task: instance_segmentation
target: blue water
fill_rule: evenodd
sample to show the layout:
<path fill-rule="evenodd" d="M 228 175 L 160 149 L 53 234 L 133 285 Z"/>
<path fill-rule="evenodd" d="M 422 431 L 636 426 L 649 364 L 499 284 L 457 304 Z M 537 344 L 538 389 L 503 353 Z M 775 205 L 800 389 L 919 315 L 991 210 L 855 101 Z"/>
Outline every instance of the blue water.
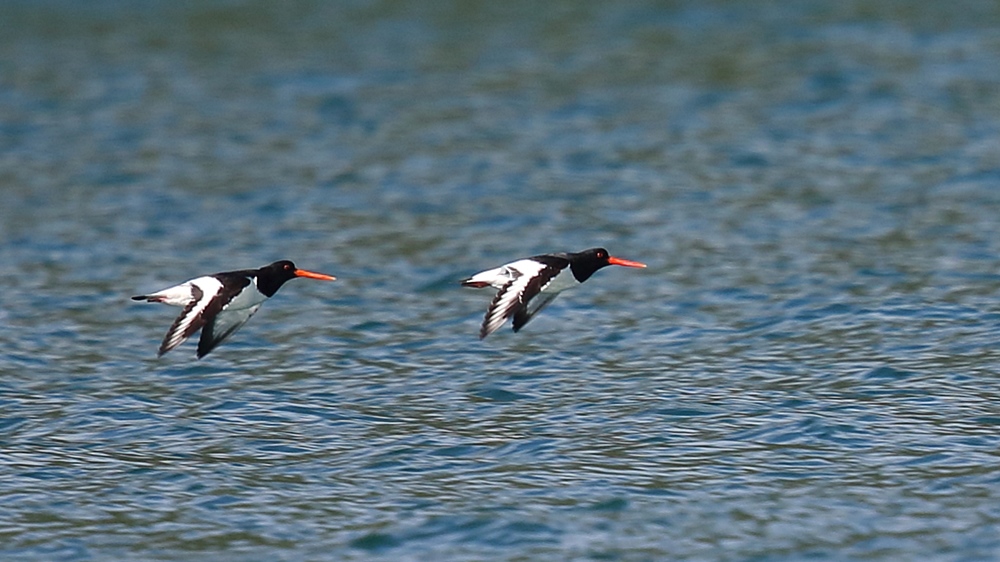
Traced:
<path fill-rule="evenodd" d="M 1000 558 L 1000 103 L 1000 9 L 995 2 L 526 2 L 78 2 L 43 0 L 0 4 L 0 422 L 0 558 L 14 560 L 990 560 Z M 131 302 L 128 297 L 214 271 L 259 266 L 281 258 L 339 277 L 336 282 L 291 281 L 232 339 L 198 362 L 193 341 L 157 360 L 156 350 L 177 309 Z M 464 276 L 525 256 L 597 246 L 650 265 L 646 270 L 608 268 L 557 300 L 517 335 L 506 328 L 479 342 L 477 328 L 492 294 L 458 287 Z"/>

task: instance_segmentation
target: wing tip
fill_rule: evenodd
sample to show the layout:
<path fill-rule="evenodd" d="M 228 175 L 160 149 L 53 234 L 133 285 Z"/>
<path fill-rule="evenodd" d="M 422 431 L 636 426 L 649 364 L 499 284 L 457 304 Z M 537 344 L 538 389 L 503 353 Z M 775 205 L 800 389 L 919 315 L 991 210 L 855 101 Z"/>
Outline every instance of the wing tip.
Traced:
<path fill-rule="evenodd" d="M 199 340 L 196 354 L 198 360 L 210 353 L 214 349 L 218 342 L 219 341 L 214 341 L 213 325 L 210 323 L 203 327 Z"/>
<path fill-rule="evenodd" d="M 185 341 L 187 338 L 182 337 L 173 342 L 172 340 L 177 337 L 175 331 L 171 330 L 165 337 L 158 350 L 157 355 L 158 358 L 162 356 L 176 348 Z"/>

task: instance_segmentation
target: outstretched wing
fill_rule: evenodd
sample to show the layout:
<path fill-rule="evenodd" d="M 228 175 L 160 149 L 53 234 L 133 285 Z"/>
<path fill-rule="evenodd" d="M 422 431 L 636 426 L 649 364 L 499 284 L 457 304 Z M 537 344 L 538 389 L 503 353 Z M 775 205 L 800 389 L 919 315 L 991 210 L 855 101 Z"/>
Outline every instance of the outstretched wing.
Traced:
<path fill-rule="evenodd" d="M 247 308 L 237 309 L 225 309 L 216 314 L 213 320 L 203 327 L 196 356 L 200 359 L 205 356 L 247 322 L 259 309 L 262 305 L 258 304 Z"/>
<path fill-rule="evenodd" d="M 512 315 L 526 314 L 525 321 L 515 325 L 515 331 L 543 306 L 552 300 L 555 295 L 549 297 L 531 312 L 527 312 L 528 303 L 544 289 L 551 279 L 566 266 L 561 264 L 544 263 L 531 259 L 524 259 L 505 266 L 512 279 L 500 289 L 487 310 L 480 332 L 481 340 L 498 329 Z"/>
<path fill-rule="evenodd" d="M 221 287 L 221 283 L 211 278 L 205 278 L 212 280 L 199 279 L 204 283 L 200 285 L 193 282 L 186 284 L 190 292 L 190 299 L 180 314 L 175 320 L 167 332 L 158 351 L 158 357 L 175 348 L 204 326 L 204 312 L 209 305 L 215 292 Z M 174 302 L 180 302 L 180 295 L 175 295 Z M 210 286 L 213 280 L 218 286 Z"/>
<path fill-rule="evenodd" d="M 251 284 L 251 278 L 241 275 L 233 275 L 231 279 L 226 279 L 226 283 L 220 283 L 219 291 L 215 298 L 211 300 L 203 313 L 205 321 L 199 343 L 197 355 L 199 359 L 208 353 L 226 338 L 233 333 L 257 311 L 261 303 L 257 302 L 252 306 L 242 306 L 236 303 L 244 288 Z"/>
<path fill-rule="evenodd" d="M 529 302 L 528 306 L 523 307 L 515 311 L 513 318 L 513 331 L 517 332 L 535 316 L 540 311 L 557 297 L 559 293 L 545 293 L 541 294 Z"/>

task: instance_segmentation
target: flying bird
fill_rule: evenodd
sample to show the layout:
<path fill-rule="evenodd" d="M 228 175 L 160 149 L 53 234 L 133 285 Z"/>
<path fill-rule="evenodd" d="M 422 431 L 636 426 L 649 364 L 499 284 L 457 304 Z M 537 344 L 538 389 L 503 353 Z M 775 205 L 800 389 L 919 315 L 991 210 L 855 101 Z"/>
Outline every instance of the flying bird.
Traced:
<path fill-rule="evenodd" d="M 131 297 L 135 301 L 157 302 L 184 308 L 168 330 L 159 348 L 158 357 L 177 347 L 200 329 L 201 333 L 196 357 L 202 358 L 235 332 L 255 314 L 265 300 L 273 296 L 285 282 L 297 277 L 331 281 L 336 279 L 332 276 L 299 269 L 291 261 L 282 260 L 260 268 L 217 273 L 196 278 L 151 294 Z"/>
<path fill-rule="evenodd" d="M 499 290 L 487 310 L 478 338 L 483 339 L 501 327 L 509 317 L 513 317 L 513 331 L 517 332 L 563 291 L 581 284 L 591 277 L 597 270 L 610 265 L 640 268 L 645 268 L 646 264 L 610 256 L 605 248 L 595 248 L 576 253 L 552 253 L 521 259 L 496 268 L 481 272 L 461 282 L 463 286 L 477 288 L 491 286 Z"/>

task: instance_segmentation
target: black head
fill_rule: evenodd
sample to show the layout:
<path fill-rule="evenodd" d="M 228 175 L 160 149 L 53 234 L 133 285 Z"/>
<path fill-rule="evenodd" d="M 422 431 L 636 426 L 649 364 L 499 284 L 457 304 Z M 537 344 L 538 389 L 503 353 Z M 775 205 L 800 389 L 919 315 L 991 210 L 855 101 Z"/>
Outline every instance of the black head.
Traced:
<path fill-rule="evenodd" d="M 263 294 L 269 297 L 273 295 L 286 282 L 297 277 L 303 277 L 322 280 L 334 280 L 335 277 L 305 270 L 299 269 L 290 260 L 281 260 L 260 268 L 257 272 L 257 287 Z"/>
<path fill-rule="evenodd" d="M 260 268 L 258 275 L 263 275 L 273 279 L 280 279 L 282 283 L 292 279 L 296 277 L 297 268 L 294 263 L 288 260 L 280 260 Z"/>
<path fill-rule="evenodd" d="M 611 256 L 607 250 L 603 248 L 593 248 L 581 252 L 568 254 L 572 272 L 577 281 L 581 283 L 585 281 L 598 270 L 609 265 L 616 265 L 628 267 L 646 268 L 645 264 L 640 263 Z"/>

